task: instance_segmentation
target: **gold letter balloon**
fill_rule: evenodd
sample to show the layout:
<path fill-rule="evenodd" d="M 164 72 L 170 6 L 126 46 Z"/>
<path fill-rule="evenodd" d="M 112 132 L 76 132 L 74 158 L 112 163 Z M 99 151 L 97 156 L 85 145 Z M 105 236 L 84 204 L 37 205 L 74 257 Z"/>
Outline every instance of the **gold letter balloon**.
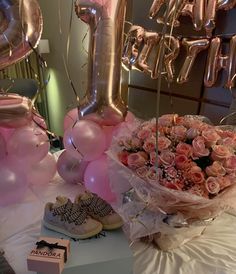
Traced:
<path fill-rule="evenodd" d="M 121 98 L 120 80 L 121 76 L 121 61 L 123 42 L 122 44 L 123 31 L 125 16 L 127 0 L 80 0 L 76 2 L 75 7 L 77 16 L 84 22 L 89 25 L 90 31 L 89 60 L 88 58 L 88 85 L 86 95 L 84 99 L 80 104 L 79 110 L 82 117 L 92 113 L 96 113 L 103 120 L 103 124 L 108 125 L 114 125 L 122 121 L 126 113 L 127 109 Z"/>
<path fill-rule="evenodd" d="M 39 41 L 41 36 L 43 23 L 41 11 L 37 0 L 1 0 L 0 3 L 0 70 L 5 68 L 20 61 L 32 52 L 32 47 L 36 47 Z"/>

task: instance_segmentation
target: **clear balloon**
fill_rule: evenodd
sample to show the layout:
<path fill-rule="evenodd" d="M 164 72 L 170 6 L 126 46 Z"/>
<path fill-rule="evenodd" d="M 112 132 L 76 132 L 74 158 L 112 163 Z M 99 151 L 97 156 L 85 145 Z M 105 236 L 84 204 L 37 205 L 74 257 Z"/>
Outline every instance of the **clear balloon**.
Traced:
<path fill-rule="evenodd" d="M 34 164 L 42 160 L 47 154 L 49 150 L 50 145 L 49 142 L 47 135 L 44 131 L 39 128 L 37 128 L 24 127 L 16 130 L 15 131 L 9 140 L 7 144 L 7 149 L 10 156 L 17 158 L 29 163 Z"/>
<path fill-rule="evenodd" d="M 44 185 L 49 183 L 51 179 L 55 176 L 56 172 L 56 161 L 54 157 L 51 153 L 48 153 L 46 157 L 44 158 L 39 162 L 31 166 L 28 172 L 27 173 L 27 181 L 30 183 L 28 184 L 40 185 Z"/>
<path fill-rule="evenodd" d="M 92 1 L 88 1 L 78 0 L 75 5 L 76 14 L 82 21 L 89 25 L 90 31 L 90 39 L 88 65 L 88 86 L 86 96 L 80 105 L 80 109 L 81 117 L 91 113 L 96 113 L 101 116 L 105 125 L 115 125 L 123 120 L 126 114 L 127 108 L 121 97 L 120 80 L 121 66 L 122 44 L 123 32 L 127 0 Z"/>
<path fill-rule="evenodd" d="M 111 191 L 110 186 L 108 174 L 108 163 L 107 156 L 103 154 L 100 158 L 92 162 L 90 162 L 86 170 L 84 175 L 84 179 L 85 187 L 92 192 L 95 193 L 108 202 L 113 202 L 116 198 L 114 193 Z"/>
<path fill-rule="evenodd" d="M 1 160 L 6 157 L 7 153 L 6 146 L 6 142 L 2 134 L 1 133 L 0 131 L 0 160 Z"/>
<path fill-rule="evenodd" d="M 71 144 L 78 153 L 82 155 L 84 160 L 87 161 L 91 161 L 96 159 L 100 157 L 104 151 L 106 147 L 106 139 L 105 135 L 100 126 L 93 122 L 88 120 L 79 120 L 74 126 L 71 131 L 71 137 L 69 134 L 69 141 L 65 142 L 67 143 L 71 143 Z"/>
<path fill-rule="evenodd" d="M 0 184 L 0 206 L 4 206 L 15 203 L 21 200 L 23 197 L 27 188 L 27 179 L 25 174 L 21 169 L 19 166 L 14 166 L 14 162 L 2 160 L 0 163 L 0 179 L 1 177 Z"/>
<path fill-rule="evenodd" d="M 57 163 L 57 170 L 59 174 L 66 182 L 74 184 L 78 183 L 82 183 L 83 181 L 85 169 L 87 168 L 88 162 L 80 160 L 77 158 L 75 158 L 65 150 L 64 150 L 60 156 L 59 157 Z"/>
<path fill-rule="evenodd" d="M 32 47 L 36 47 L 40 39 L 42 31 L 42 26 L 43 24 L 41 11 L 37 0 L 29 0 L 25 1 L 15 0 L 5 0 L 0 2 L 1 24 L 3 21 L 3 26 L 1 26 L 0 45 L 0 70 L 18 62 L 24 59 L 28 55 L 32 52 Z"/>

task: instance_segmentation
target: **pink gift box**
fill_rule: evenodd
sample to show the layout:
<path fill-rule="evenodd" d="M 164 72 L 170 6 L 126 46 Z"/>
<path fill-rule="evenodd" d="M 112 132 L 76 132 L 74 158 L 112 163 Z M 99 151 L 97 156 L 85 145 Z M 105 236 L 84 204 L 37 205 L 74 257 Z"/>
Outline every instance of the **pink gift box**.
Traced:
<path fill-rule="evenodd" d="M 45 237 L 40 237 L 38 244 L 38 248 L 33 249 L 28 256 L 27 260 L 28 270 L 38 272 L 45 274 L 59 274 L 63 271 L 65 263 L 70 252 L 70 241 L 62 239 Z"/>

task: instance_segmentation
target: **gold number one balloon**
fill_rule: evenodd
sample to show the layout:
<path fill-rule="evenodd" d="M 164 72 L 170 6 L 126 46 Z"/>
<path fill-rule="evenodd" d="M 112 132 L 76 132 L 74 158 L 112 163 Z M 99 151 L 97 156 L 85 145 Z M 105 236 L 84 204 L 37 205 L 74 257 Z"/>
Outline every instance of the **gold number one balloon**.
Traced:
<path fill-rule="evenodd" d="M 121 67 L 121 58 L 123 45 L 122 41 L 123 35 L 123 27 L 125 18 L 126 6 L 127 0 L 80 0 L 76 2 L 75 7 L 77 16 L 84 22 L 89 25 L 90 31 L 90 38 L 88 68 L 88 84 L 86 96 L 80 105 L 80 114 L 83 116 L 93 113 L 97 113 L 103 119 L 103 124 L 110 125 L 114 125 L 122 121 L 126 113 L 126 107 L 121 98 L 120 89 Z"/>

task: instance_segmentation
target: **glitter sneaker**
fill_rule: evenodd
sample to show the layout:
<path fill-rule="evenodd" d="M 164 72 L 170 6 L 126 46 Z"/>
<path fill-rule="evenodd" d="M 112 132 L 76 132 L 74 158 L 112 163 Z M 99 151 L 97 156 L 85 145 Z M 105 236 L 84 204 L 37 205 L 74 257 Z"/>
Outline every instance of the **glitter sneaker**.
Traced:
<path fill-rule="evenodd" d="M 88 216 L 86 210 L 78 204 L 73 204 L 68 198 L 58 196 L 55 203 L 46 203 L 45 208 L 43 222 L 44 226 L 49 229 L 66 235 L 72 238 L 79 239 L 84 239 L 89 238 L 96 235 L 101 232 L 103 228 L 102 224 Z"/>
<path fill-rule="evenodd" d="M 101 198 L 94 194 L 87 191 L 85 193 L 78 195 L 75 199 L 75 204 L 77 204 L 86 209 L 88 215 L 92 217 L 94 219 L 98 221 L 103 224 L 103 229 L 108 230 L 112 230 L 120 228 L 123 224 L 123 222 L 121 218 L 112 208 L 108 203 Z"/>

